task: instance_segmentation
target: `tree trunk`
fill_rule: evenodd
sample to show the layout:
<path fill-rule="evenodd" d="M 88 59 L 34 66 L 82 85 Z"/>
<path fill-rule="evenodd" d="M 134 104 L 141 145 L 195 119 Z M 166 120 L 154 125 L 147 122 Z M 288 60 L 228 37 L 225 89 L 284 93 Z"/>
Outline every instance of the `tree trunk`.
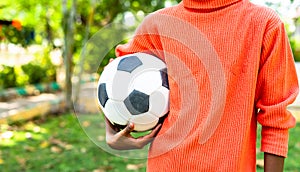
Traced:
<path fill-rule="evenodd" d="M 62 5 L 64 20 L 63 19 L 64 37 L 64 54 L 65 70 L 65 109 L 68 113 L 72 108 L 72 84 L 71 80 L 72 76 L 72 61 L 74 46 L 74 37 L 73 39 L 74 31 L 74 21 L 76 10 L 76 0 L 72 0 L 72 6 L 70 10 L 68 10 L 67 5 L 67 0 L 63 0 L 63 4 Z"/>

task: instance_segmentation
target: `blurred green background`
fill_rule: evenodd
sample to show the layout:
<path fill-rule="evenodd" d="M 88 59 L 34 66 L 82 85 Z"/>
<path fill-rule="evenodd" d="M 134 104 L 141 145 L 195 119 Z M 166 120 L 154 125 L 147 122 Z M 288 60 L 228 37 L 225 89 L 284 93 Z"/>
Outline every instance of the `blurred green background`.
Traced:
<path fill-rule="evenodd" d="M 37 0 L 5 0 L 0 2 L 0 30 L 0 90 L 6 88 L 15 87 L 44 82 L 57 81 L 57 76 L 58 68 L 66 67 L 70 73 L 69 77 L 78 74 L 82 70 L 87 73 L 94 72 L 93 59 L 87 58 L 80 66 L 82 48 L 92 36 L 102 28 L 113 22 L 124 24 L 129 18 L 133 18 L 136 22 L 128 32 L 132 32 L 145 15 L 167 6 L 177 4 L 181 0 L 63 0 L 59 1 Z M 300 62 L 300 23 L 299 19 L 300 13 L 299 6 L 299 2 L 291 0 L 284 1 L 252 0 L 255 3 L 268 6 L 276 10 L 285 23 L 295 60 Z M 107 63 L 109 58 L 114 58 L 114 52 L 112 51 L 106 55 L 98 71 L 99 73 Z M 112 39 L 114 35 L 107 35 L 107 40 Z M 127 34 L 116 35 L 126 38 Z M 11 22 L 16 24 L 7 24 L 7 22 Z"/>
<path fill-rule="evenodd" d="M 101 29 L 114 22 L 127 26 L 126 31 L 116 35 L 107 34 L 100 38 L 108 41 L 118 36 L 125 41 L 128 35 L 132 34 L 136 27 L 147 14 L 162 8 L 177 4 L 181 0 L 51 0 L 0 0 L 0 106 L 12 106 L 18 103 L 19 98 L 29 98 L 29 96 L 36 96 L 46 92 L 58 93 L 63 95 L 62 105 L 58 111 L 28 119 L 21 119 L 0 123 L 0 171 L 10 172 L 19 171 L 87 171 L 99 172 L 108 171 L 145 171 L 146 159 L 136 160 L 117 157 L 102 150 L 93 143 L 83 130 L 91 125 L 99 127 L 99 133 L 104 133 L 104 127 L 100 124 L 92 124 L 97 113 L 81 114 L 88 118 L 80 124 L 73 112 L 73 105 L 82 103 L 78 99 L 80 87 L 86 80 L 83 76 L 90 76 L 94 82 L 98 75 L 93 77 L 95 73 L 100 73 L 109 60 L 115 57 L 113 48 L 102 45 L 96 48 L 109 49 L 101 64 L 94 63 L 96 56 L 85 56 L 83 49 L 84 45 Z M 276 10 L 284 21 L 294 55 L 295 61 L 300 61 L 300 1 L 292 0 L 279 0 L 275 1 L 251 0 L 255 3 L 268 6 Z M 298 125 L 291 130 L 289 157 L 286 161 L 285 171 L 300 171 L 300 129 Z M 259 139 L 258 137 L 257 166 L 258 171 L 262 171 L 262 161 L 263 155 L 259 150 Z M 104 141 L 104 137 L 99 134 L 97 141 Z M 127 25 L 128 19 L 134 19 L 134 23 Z M 35 87 L 34 91 L 27 90 L 30 85 Z M 78 90 L 72 96 L 72 89 Z M 42 84 L 50 84 L 49 88 Z"/>

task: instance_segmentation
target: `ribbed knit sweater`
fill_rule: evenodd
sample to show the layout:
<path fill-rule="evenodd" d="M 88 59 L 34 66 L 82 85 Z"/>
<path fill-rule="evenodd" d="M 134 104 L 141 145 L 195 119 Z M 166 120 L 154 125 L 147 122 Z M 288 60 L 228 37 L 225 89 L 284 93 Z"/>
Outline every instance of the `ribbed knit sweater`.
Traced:
<path fill-rule="evenodd" d="M 168 69 L 170 92 L 170 112 L 163 124 L 162 128 L 150 147 L 147 171 L 152 172 L 174 172 L 224 171 L 237 172 L 256 171 L 256 149 L 257 121 L 262 125 L 261 151 L 287 157 L 288 143 L 288 130 L 295 125 L 295 120 L 286 107 L 293 102 L 298 92 L 298 85 L 291 48 L 282 22 L 276 13 L 270 9 L 252 4 L 247 0 L 184 0 L 178 5 L 160 10 L 148 15 L 138 28 L 132 40 L 124 45 L 119 45 L 116 49 L 117 56 L 138 52 L 146 52 L 154 54 L 166 62 Z"/>

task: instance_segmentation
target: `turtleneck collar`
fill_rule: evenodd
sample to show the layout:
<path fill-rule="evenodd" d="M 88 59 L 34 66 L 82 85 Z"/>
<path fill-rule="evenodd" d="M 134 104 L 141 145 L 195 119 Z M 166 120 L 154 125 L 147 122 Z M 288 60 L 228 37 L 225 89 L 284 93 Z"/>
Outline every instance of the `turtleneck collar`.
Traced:
<path fill-rule="evenodd" d="M 183 0 L 183 4 L 185 8 L 198 9 L 212 9 L 221 8 L 227 6 L 228 6 L 235 3 L 239 1 L 244 1 L 242 0 Z"/>

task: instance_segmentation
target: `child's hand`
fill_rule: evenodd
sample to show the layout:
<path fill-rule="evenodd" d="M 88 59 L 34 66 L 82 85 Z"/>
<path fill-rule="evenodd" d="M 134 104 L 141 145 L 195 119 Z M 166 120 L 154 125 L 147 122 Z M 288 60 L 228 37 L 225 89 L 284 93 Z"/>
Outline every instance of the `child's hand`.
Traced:
<path fill-rule="evenodd" d="M 114 149 L 119 150 L 137 149 L 141 149 L 146 145 L 152 141 L 158 132 L 161 126 L 161 124 L 159 124 L 155 129 L 154 128 L 150 134 L 137 138 L 133 138 L 130 134 L 134 129 L 134 125 L 133 123 L 129 123 L 126 128 L 118 132 L 113 129 L 113 127 L 110 122 L 106 119 L 106 141 L 109 146 Z"/>

